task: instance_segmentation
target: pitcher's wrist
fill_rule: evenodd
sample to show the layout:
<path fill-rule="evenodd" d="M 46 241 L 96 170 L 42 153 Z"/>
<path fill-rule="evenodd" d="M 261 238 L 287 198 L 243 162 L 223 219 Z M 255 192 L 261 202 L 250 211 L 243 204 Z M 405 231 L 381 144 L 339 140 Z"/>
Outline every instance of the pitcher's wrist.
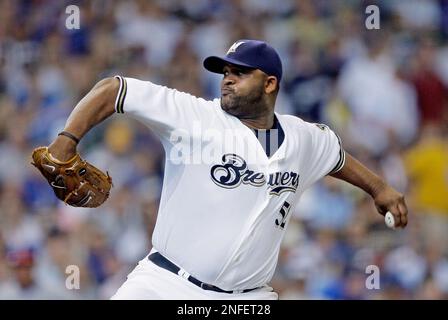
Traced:
<path fill-rule="evenodd" d="M 66 161 L 72 158 L 76 153 L 76 142 L 69 138 L 61 135 L 62 136 L 58 136 L 55 140 L 48 148 L 49 153 L 55 158 L 61 161 Z"/>
<path fill-rule="evenodd" d="M 373 199 L 375 199 L 381 191 L 382 192 L 387 186 L 387 182 L 380 178 L 377 179 L 379 180 L 374 181 L 369 189 L 369 193 Z"/>

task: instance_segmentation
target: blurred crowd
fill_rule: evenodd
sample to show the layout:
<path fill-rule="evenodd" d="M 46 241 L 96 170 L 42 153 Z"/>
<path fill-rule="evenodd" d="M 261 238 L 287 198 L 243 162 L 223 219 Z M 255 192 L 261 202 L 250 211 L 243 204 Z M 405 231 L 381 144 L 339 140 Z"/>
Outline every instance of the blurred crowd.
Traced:
<path fill-rule="evenodd" d="M 247 38 L 263 39 L 275 47 L 283 58 L 284 74 L 276 107 L 277 112 L 296 115 L 308 121 L 326 123 L 340 135 L 345 149 L 405 194 L 410 213 L 408 229 L 395 231 L 386 228 L 371 199 L 358 189 L 332 178 L 325 178 L 304 194 L 289 223 L 272 283 L 282 299 L 448 299 L 448 0 L 335 1 L 315 0 L 191 0 L 113 1 L 0 0 L 0 299 L 108 299 L 123 282 L 136 263 L 149 252 L 163 178 L 164 151 L 148 128 L 133 120 L 114 116 L 87 134 L 78 148 L 84 157 L 113 176 L 114 184 L 110 199 L 98 209 L 79 209 L 66 206 L 57 200 L 47 183 L 30 163 L 30 153 L 36 146 L 49 144 L 63 127 L 72 109 L 97 81 L 116 74 L 147 80 L 209 99 L 219 96 L 219 76 L 205 71 L 202 66 L 203 57 L 214 54 L 222 55 L 235 40 Z M 380 30 L 368 30 L 365 24 L 367 4 L 376 4 L 380 9 Z M 80 29 L 66 29 L 66 7 L 73 3 L 80 8 Z M 71 265 L 79 270 L 79 289 L 71 287 L 67 279 L 72 273 Z M 374 265 L 381 274 L 374 288 L 367 286 L 373 269 Z"/>

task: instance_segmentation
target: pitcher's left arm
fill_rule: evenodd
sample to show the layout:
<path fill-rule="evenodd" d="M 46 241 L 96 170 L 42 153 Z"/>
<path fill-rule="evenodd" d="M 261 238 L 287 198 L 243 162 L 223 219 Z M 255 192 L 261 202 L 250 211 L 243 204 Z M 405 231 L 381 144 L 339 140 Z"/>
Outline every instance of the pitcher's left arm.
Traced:
<path fill-rule="evenodd" d="M 330 175 L 331 176 L 345 181 L 360 188 L 369 194 L 373 199 L 378 212 L 384 216 L 388 210 L 394 215 L 396 223 L 396 227 L 406 227 L 408 220 L 408 210 L 405 202 L 404 195 L 400 193 L 386 183 L 386 181 L 374 173 L 360 162 L 346 152 L 346 157 L 344 166 L 338 171 Z"/>

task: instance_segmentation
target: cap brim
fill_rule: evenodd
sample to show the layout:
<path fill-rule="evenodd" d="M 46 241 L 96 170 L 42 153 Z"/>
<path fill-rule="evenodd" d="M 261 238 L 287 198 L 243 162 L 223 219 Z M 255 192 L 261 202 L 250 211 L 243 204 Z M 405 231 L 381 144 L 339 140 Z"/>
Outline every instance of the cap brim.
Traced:
<path fill-rule="evenodd" d="M 257 67 L 252 66 L 231 58 L 227 57 L 210 56 L 205 59 L 203 63 L 204 68 L 212 72 L 222 74 L 223 70 L 226 65 L 230 64 L 242 67 L 250 68 L 254 69 Z"/>

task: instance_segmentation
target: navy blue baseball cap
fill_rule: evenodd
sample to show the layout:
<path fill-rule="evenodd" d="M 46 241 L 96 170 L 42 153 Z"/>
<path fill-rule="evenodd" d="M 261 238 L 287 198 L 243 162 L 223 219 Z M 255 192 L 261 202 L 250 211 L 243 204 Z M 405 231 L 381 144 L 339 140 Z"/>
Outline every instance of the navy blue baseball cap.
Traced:
<path fill-rule="evenodd" d="M 281 60 L 276 50 L 265 42 L 256 40 L 244 40 L 239 40 L 234 43 L 227 52 L 225 57 L 211 56 L 206 58 L 203 63 L 204 67 L 211 72 L 223 74 L 224 65 L 231 64 L 249 68 L 258 69 L 269 75 L 275 76 L 280 83 L 282 75 L 282 65 Z"/>

